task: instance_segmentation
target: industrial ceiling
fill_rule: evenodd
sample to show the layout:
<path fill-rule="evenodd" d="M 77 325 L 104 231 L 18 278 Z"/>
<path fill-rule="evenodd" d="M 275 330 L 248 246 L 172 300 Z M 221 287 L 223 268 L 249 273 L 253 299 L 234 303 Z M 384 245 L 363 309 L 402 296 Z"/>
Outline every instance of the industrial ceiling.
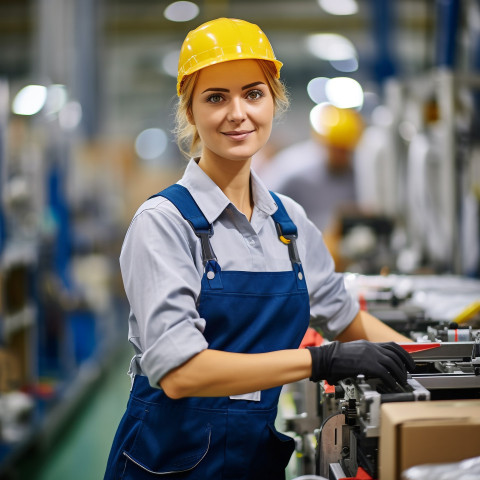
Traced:
<path fill-rule="evenodd" d="M 393 2 L 358 0 L 358 11 L 353 15 L 344 16 L 332 15 L 321 9 L 317 0 L 206 0 L 198 2 L 199 14 L 195 19 L 185 22 L 173 22 L 165 19 L 164 12 L 170 2 L 147 0 L 45 0 L 0 0 L 0 76 L 9 80 L 12 96 L 22 85 L 43 81 L 46 68 L 38 63 L 48 63 L 49 56 L 62 59 L 47 74 L 51 83 L 74 83 L 80 74 L 78 69 L 69 76 L 63 68 L 74 55 L 75 41 L 69 41 L 69 28 L 75 29 L 78 22 L 74 13 L 79 5 L 90 5 L 90 22 L 95 24 L 97 34 L 95 42 L 98 84 L 96 101 L 102 115 L 97 127 L 100 134 L 110 136 L 133 136 L 143 129 L 153 125 L 169 130 L 171 126 L 171 108 L 174 102 L 175 79 L 166 73 L 164 62 L 167 55 L 178 50 L 187 31 L 208 20 L 220 16 L 242 18 L 258 24 L 270 38 L 277 56 L 284 64 L 282 74 L 291 95 L 292 108 L 277 130 L 280 138 L 287 142 L 306 136 L 308 122 L 306 113 L 313 105 L 306 92 L 307 82 L 313 78 L 346 75 L 359 81 L 365 89 L 381 94 L 383 81 L 387 75 L 413 75 L 431 67 L 433 60 L 433 47 L 435 31 L 435 1 L 404 0 Z M 358 70 L 347 74 L 336 71 L 329 62 L 314 57 L 306 46 L 307 35 L 315 33 L 336 33 L 344 36 L 352 42 L 358 53 Z M 44 48 L 42 54 L 38 54 L 39 30 L 45 38 L 47 29 L 52 47 Z M 387 73 L 380 68 L 385 55 L 389 55 L 390 69 Z"/>

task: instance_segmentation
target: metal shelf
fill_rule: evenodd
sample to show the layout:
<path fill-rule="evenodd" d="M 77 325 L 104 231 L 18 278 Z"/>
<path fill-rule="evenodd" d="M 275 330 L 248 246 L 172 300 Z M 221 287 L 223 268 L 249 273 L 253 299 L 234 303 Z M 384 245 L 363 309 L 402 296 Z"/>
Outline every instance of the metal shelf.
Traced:
<path fill-rule="evenodd" d="M 8 340 L 12 335 L 21 330 L 33 326 L 35 322 L 36 309 L 34 305 L 26 305 L 23 309 L 18 312 L 4 316 L 0 321 L 2 323 L 0 333 L 1 331 L 1 336 L 4 340 Z"/>

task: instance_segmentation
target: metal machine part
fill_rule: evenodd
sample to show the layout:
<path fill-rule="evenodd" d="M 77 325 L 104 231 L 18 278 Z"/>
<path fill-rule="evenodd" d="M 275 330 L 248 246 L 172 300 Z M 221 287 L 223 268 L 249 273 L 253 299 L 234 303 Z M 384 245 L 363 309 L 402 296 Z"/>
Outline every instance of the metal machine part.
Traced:
<path fill-rule="evenodd" d="M 320 401 L 324 420 L 318 434 L 317 463 L 316 474 L 331 478 L 330 465 L 338 464 L 335 469 L 343 472 L 342 477 L 355 476 L 359 467 L 363 468 L 368 474 L 375 478 L 377 471 L 377 461 L 378 441 L 380 425 L 380 407 L 382 403 L 408 401 L 425 401 L 430 399 L 430 392 L 414 379 L 409 378 L 407 384 L 403 387 L 398 386 L 397 391 L 389 391 L 376 379 L 367 380 L 362 374 L 354 379 L 345 379 L 333 387 L 325 383 L 320 391 Z"/>
<path fill-rule="evenodd" d="M 470 342 L 475 341 L 475 338 L 479 336 L 479 331 L 474 329 L 470 326 L 459 325 L 454 322 L 446 322 L 445 324 L 432 326 L 433 325 L 428 325 L 425 332 L 410 332 L 410 336 L 418 342 L 420 343 L 427 342 L 448 342 L 452 343 L 461 342 Z"/>
<path fill-rule="evenodd" d="M 411 353 L 417 367 L 411 376 L 431 392 L 432 399 L 451 398 L 480 398 L 480 339 L 477 335 L 475 341 L 455 342 L 442 342 L 422 344 L 425 348 Z"/>
<path fill-rule="evenodd" d="M 293 432 L 295 441 L 296 475 L 312 474 L 315 470 L 316 449 L 317 445 L 314 432 L 320 426 L 319 404 L 318 402 L 320 385 L 305 379 L 285 386 L 281 398 L 281 408 L 284 425 L 283 426 L 284 431 Z M 284 405 L 287 398 L 292 400 L 290 407 Z"/>
<path fill-rule="evenodd" d="M 368 379 L 361 375 L 340 381 L 335 385 L 328 385 L 325 381 L 316 384 L 307 380 L 288 385 L 288 390 L 295 406 L 289 415 L 284 416 L 285 430 L 294 433 L 296 444 L 296 474 L 315 474 L 331 479 L 354 477 L 361 468 L 372 478 L 376 478 L 381 415 L 381 405 L 388 402 L 427 401 L 431 400 L 480 398 L 480 332 L 467 328 L 453 334 L 456 341 L 445 341 L 452 336 L 452 325 L 441 324 L 430 329 L 425 336 L 417 339 L 423 341 L 402 345 L 413 357 L 416 367 L 410 375 L 405 386 L 398 385 L 393 392 L 377 379 Z"/>
<path fill-rule="evenodd" d="M 477 337 L 475 341 L 457 342 L 433 342 L 421 344 L 414 343 L 403 346 L 409 350 L 416 364 L 416 369 L 409 377 L 405 386 L 398 385 L 394 391 L 387 389 L 379 379 L 366 379 L 363 375 L 343 380 L 332 386 L 325 383 L 321 384 L 319 396 L 320 412 L 322 423 L 317 435 L 316 473 L 331 479 L 355 477 L 360 467 L 373 478 L 377 478 L 378 442 L 380 433 L 381 405 L 388 402 L 425 401 L 440 399 L 480 398 L 480 341 Z"/>

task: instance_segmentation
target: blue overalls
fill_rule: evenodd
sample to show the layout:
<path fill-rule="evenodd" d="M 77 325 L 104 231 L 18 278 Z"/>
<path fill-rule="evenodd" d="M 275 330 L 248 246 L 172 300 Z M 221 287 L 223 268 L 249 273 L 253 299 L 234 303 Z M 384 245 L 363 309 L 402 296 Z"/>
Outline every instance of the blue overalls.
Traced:
<path fill-rule="evenodd" d="M 192 397 L 173 400 L 167 397 L 162 390 L 150 387 L 147 377 L 136 375 L 126 411 L 115 436 L 104 480 L 151 480 L 155 478 L 199 480 L 279 480 L 285 478 L 285 470 L 294 448 L 293 439 L 276 431 L 274 425 L 281 386 L 262 391 L 256 400 L 227 397 Z M 198 303 L 199 314 L 206 320 L 205 335 L 211 349 L 233 352 L 256 353 L 298 348 L 309 324 L 309 299 L 302 267 L 295 244 L 297 230 L 277 196 L 271 193 L 279 208 L 272 217 L 276 224 L 279 240 L 287 244 L 293 269 L 288 271 L 270 272 L 223 271 L 216 259 L 209 240 L 214 231 L 185 187 L 175 184 L 158 194 L 170 200 L 190 224 L 201 241 L 205 270 L 201 282 L 201 291 Z"/>

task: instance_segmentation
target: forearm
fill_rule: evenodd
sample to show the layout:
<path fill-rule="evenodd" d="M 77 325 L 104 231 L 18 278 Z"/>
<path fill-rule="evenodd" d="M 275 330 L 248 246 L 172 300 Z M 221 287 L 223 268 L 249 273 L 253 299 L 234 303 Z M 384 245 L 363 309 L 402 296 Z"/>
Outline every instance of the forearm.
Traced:
<path fill-rule="evenodd" d="M 350 325 L 341 333 L 335 339 L 344 342 L 362 339 L 368 340 L 374 342 L 378 342 L 393 341 L 399 343 L 407 343 L 412 342 L 412 340 L 399 333 L 367 312 L 363 311 L 360 311 Z"/>
<path fill-rule="evenodd" d="M 312 362 L 310 353 L 306 349 L 286 350 L 257 354 L 240 354 L 207 349 L 198 354 L 181 366 L 173 370 L 160 380 L 160 385 L 168 396 L 175 398 L 194 396 L 227 396 L 247 393 L 279 386 L 310 377 Z"/>

